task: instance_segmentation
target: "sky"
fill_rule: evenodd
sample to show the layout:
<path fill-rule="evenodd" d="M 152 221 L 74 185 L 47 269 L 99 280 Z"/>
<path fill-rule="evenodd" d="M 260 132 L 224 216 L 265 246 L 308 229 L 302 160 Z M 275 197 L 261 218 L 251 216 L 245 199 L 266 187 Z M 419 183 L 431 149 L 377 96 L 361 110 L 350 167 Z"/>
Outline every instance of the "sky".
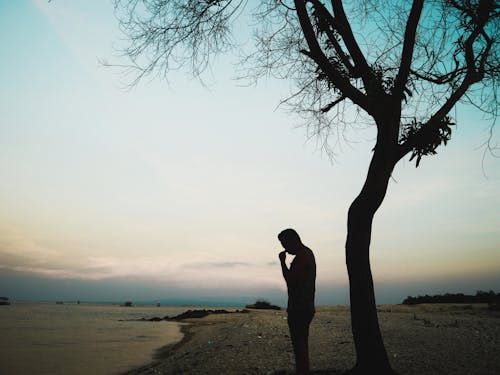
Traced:
<path fill-rule="evenodd" d="M 280 246 L 276 236 L 283 228 L 294 227 L 315 254 L 317 265 L 317 305 L 349 304 L 344 251 L 347 209 L 361 188 L 373 148 L 374 130 L 349 132 L 350 141 L 336 146 L 334 160 L 329 157 L 315 138 L 309 138 L 299 119 L 277 105 L 290 92 L 289 82 L 269 79 L 249 88 L 237 81 L 229 57 L 222 57 L 209 74 L 207 86 L 178 70 L 165 79 L 147 79 L 129 90 L 122 69 L 102 66 L 102 61 L 118 64 L 125 62 L 116 50 L 123 42 L 110 2 L 88 1 L 0 0 L 0 194 L 0 294 L 14 299 L 114 301 L 168 299 L 249 303 L 260 297 L 282 305 L 286 302 L 286 290 L 278 260 Z M 377 303 L 399 303 L 408 295 L 500 290 L 500 160 L 483 152 L 490 124 L 477 110 L 459 106 L 455 112 L 458 125 L 451 141 L 435 156 L 424 158 L 418 168 L 406 158 L 396 166 L 385 201 L 374 219 L 371 253 Z"/>

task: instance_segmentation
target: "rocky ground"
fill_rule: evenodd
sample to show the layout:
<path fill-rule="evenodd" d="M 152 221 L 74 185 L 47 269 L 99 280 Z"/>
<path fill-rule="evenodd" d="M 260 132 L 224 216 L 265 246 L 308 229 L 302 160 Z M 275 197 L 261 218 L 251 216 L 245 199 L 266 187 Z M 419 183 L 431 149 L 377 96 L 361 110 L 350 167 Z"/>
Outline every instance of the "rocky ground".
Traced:
<path fill-rule="evenodd" d="M 468 374 L 500 374 L 500 311 L 488 311 L 487 305 L 420 305 L 414 306 L 384 305 L 379 307 L 379 321 L 393 368 L 400 374 Z M 248 313 L 209 315 L 200 319 L 185 319 L 185 340 L 172 347 L 167 347 L 159 351 L 157 360 L 152 364 L 130 371 L 127 375 L 175 374 L 292 374 L 294 367 L 293 353 L 286 323 L 286 311 L 252 310 Z M 350 325 L 349 307 L 319 307 L 311 325 L 310 340 L 311 372 L 318 374 L 341 374 L 354 365 L 355 355 Z"/>

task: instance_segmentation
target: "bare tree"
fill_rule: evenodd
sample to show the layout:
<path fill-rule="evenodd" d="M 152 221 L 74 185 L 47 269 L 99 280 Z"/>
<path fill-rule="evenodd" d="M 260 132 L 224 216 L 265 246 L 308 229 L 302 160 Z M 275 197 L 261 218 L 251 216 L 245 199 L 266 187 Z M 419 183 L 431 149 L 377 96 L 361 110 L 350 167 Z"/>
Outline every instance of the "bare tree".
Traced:
<path fill-rule="evenodd" d="M 124 53 L 130 58 L 132 71 L 137 70 L 136 81 L 151 73 L 166 75 L 173 69 L 187 67 L 197 77 L 210 65 L 214 56 L 237 48 L 238 29 L 243 24 L 254 28 L 255 44 L 250 51 L 246 45 L 241 67 L 245 67 L 244 77 L 255 79 L 268 75 L 294 81 L 297 90 L 283 101 L 305 118 L 315 133 L 327 136 L 353 124 L 344 111 L 349 106 L 355 107 L 362 121 L 368 121 L 376 127 L 377 136 L 364 186 L 349 208 L 346 247 L 346 260 L 350 284 L 352 328 L 357 356 L 354 373 L 392 373 L 378 324 L 369 254 L 373 217 L 384 199 L 392 171 L 399 160 L 409 154 L 418 166 L 423 156 L 435 154 L 438 147 L 450 139 L 454 122 L 449 112 L 461 101 L 475 106 L 491 117 L 493 127 L 498 107 L 497 84 L 500 72 L 498 50 L 500 7 L 496 0 L 444 0 L 382 1 L 262 0 L 255 8 L 247 0 L 115 0 L 116 13 L 130 44 Z"/>

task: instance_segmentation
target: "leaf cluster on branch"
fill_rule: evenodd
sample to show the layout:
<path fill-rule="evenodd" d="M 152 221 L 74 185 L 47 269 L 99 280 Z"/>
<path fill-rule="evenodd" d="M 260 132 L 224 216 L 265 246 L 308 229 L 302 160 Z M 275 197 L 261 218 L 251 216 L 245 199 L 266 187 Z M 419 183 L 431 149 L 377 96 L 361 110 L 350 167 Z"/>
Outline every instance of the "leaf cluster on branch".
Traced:
<path fill-rule="evenodd" d="M 403 127 L 403 131 L 401 135 L 401 143 L 410 142 L 414 145 L 411 153 L 410 162 L 416 157 L 416 167 L 418 167 L 423 156 L 432 155 L 437 154 L 437 147 L 442 144 L 446 145 L 451 138 L 452 131 L 450 126 L 456 125 L 449 116 L 445 116 L 439 121 L 438 125 L 431 128 L 427 131 L 421 131 L 424 125 L 422 123 L 415 120 Z"/>

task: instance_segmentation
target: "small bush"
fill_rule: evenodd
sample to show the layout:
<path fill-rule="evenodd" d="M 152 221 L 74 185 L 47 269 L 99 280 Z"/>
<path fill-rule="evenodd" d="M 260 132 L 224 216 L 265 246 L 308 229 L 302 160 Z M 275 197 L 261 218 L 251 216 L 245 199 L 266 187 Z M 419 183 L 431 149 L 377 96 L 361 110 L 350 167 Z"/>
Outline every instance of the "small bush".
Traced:
<path fill-rule="evenodd" d="M 257 300 L 254 304 L 246 305 L 246 308 L 259 309 L 266 309 L 277 310 L 281 310 L 281 307 L 274 305 L 273 306 L 270 302 L 263 300 Z"/>

